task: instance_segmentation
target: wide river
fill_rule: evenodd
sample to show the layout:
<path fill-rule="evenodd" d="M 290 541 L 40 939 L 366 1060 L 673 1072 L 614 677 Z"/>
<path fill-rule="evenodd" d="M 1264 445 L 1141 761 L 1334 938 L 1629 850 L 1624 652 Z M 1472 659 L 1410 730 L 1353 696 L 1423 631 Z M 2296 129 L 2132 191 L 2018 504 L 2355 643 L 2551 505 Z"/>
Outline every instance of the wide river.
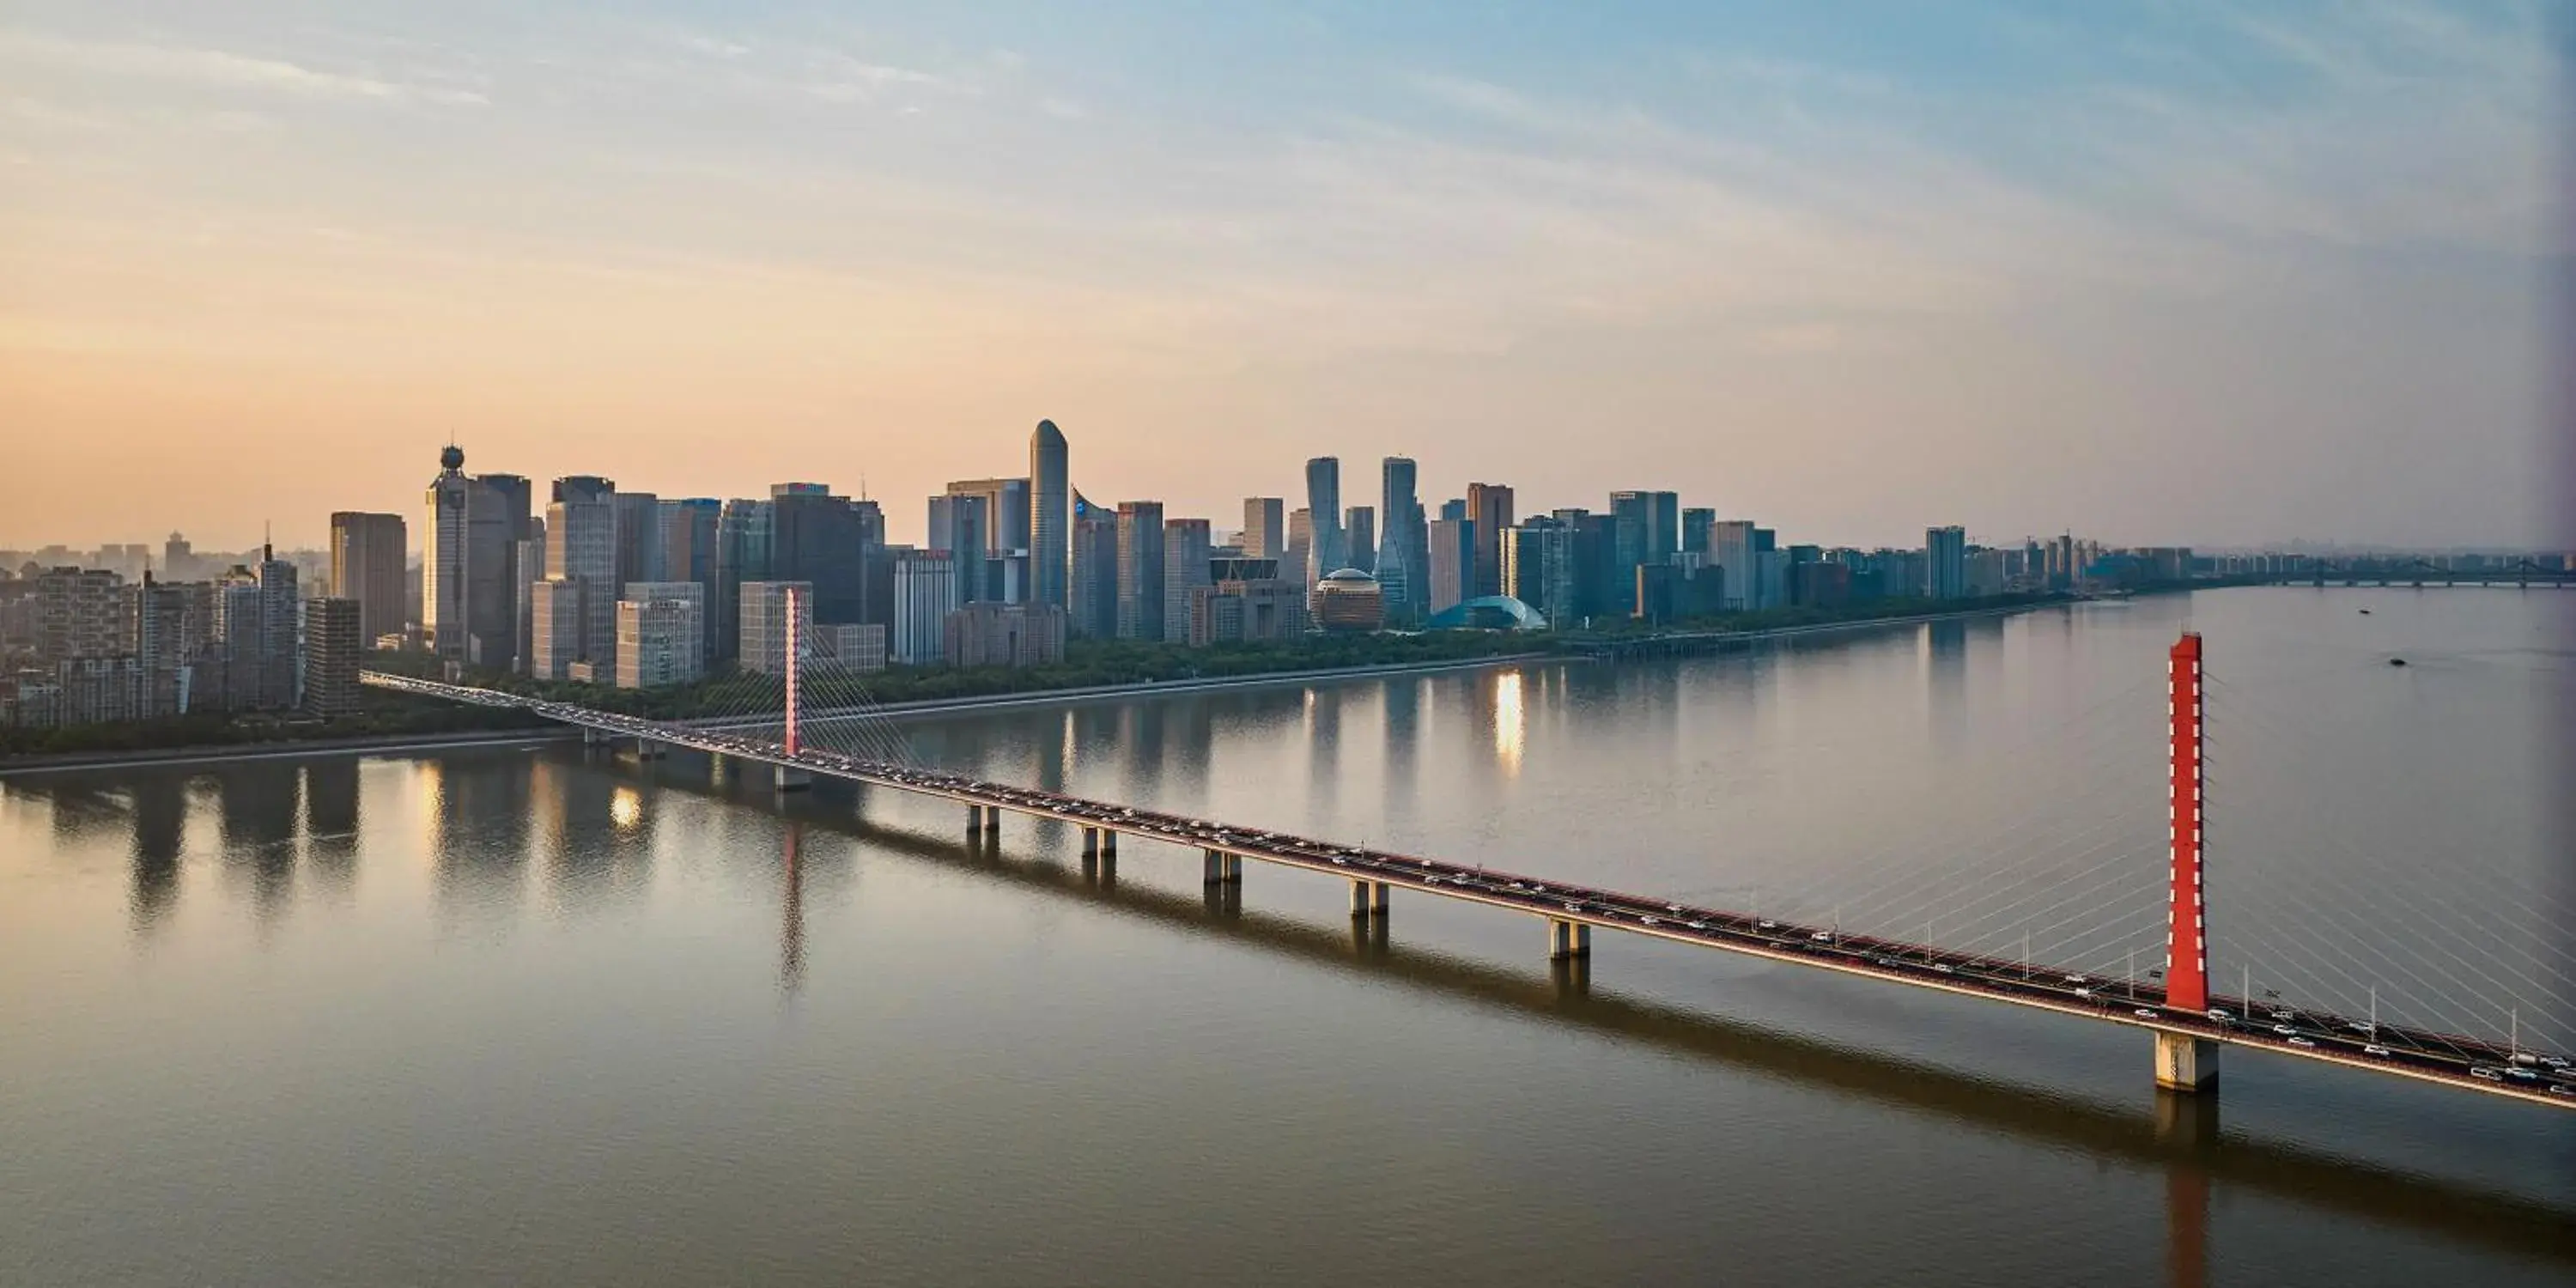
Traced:
<path fill-rule="evenodd" d="M 2576 1113 L 2232 1050 L 2217 1097 L 2159 1097 L 2139 1032 L 1603 933 L 1587 965 L 1551 968 L 1536 920 L 1399 892 L 1384 923 L 1352 922 L 1340 883 L 1252 863 L 1238 894 L 1204 889 L 1196 853 L 1130 838 L 1111 872 L 1087 871 L 1066 830 L 1011 818 L 995 847 L 968 843 L 957 807 L 828 783 L 779 803 L 759 773 L 685 754 L 650 763 L 561 743 L 400 755 L 272 758 L 0 778 L 0 1285 L 2154 1284 L 2566 1284 L 2576 1279 Z M 2162 966 L 2164 654 L 2181 628 L 2204 632 L 2210 660 L 2209 892 L 2218 984 L 2570 1052 L 2576 1038 L 2576 839 L 2563 734 L 2576 722 L 2576 592 L 2269 588 L 2084 606 L 1646 663 L 1555 665 L 1200 692 L 823 731 L 986 775 L 1243 823 L 2033 958 L 2112 982 Z"/>

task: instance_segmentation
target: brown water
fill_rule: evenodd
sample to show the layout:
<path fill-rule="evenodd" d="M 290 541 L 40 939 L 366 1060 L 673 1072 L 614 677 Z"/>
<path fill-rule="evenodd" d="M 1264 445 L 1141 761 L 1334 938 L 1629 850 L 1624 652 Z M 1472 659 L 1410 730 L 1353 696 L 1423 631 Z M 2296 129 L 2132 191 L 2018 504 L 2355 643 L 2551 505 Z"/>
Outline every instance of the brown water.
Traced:
<path fill-rule="evenodd" d="M 689 756 L 643 765 L 563 747 L 380 757 L 287 758 L 0 780 L 0 1284 L 1034 1284 L 1398 1282 L 2563 1283 L 2576 1273 L 2576 1116 L 2233 1052 L 2217 1105 L 2158 1100 L 2137 1034 L 1605 935 L 1585 971 L 1550 970 L 1536 922 L 1402 897 L 1382 930 L 1354 929 L 1338 884 L 1253 865 L 1237 900 L 1204 890 L 1195 853 L 1131 840 L 1110 879 L 1084 874 L 1070 835 L 1014 818 L 996 850 L 966 844 L 954 809 L 827 784 L 781 808 L 763 784 Z M 2218 975 L 2326 1003 L 2374 987 L 2477 1027 L 2500 998 L 2527 1040 L 2564 1034 L 2571 853 L 2546 744 L 2576 685 L 2576 593 L 2242 590 L 1926 628 L 1662 665 L 1560 667 L 1211 693 L 925 723 L 908 732 L 916 756 L 1087 794 L 1596 882 L 2016 950 L 2024 933 L 2114 975 L 2162 933 L 2129 906 L 2160 872 L 2160 655 L 2186 619 L 2210 639 L 2213 896 Z M 2051 912 L 2050 886 L 2091 899 Z"/>

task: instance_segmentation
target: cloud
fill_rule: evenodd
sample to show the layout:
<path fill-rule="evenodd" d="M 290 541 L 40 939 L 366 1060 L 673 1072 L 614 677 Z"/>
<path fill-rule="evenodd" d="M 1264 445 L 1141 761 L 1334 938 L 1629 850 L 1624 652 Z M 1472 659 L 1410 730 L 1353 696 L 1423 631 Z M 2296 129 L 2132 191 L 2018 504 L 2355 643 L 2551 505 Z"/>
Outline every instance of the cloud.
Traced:
<path fill-rule="evenodd" d="M 450 105 L 473 105 L 489 101 L 481 93 L 451 87 L 411 85 L 364 74 L 323 70 L 280 59 L 249 56 L 223 50 L 125 42 L 75 40 L 27 32 L 0 31 L 0 58 L 94 74 L 163 81 L 312 99 L 386 102 L 415 100 Z"/>

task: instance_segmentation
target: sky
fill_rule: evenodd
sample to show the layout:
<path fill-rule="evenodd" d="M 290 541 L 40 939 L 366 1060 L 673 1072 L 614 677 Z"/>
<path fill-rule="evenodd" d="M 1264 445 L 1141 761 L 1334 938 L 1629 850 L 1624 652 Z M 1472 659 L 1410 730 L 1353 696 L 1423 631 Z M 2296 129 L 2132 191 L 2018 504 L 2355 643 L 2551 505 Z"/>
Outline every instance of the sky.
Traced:
<path fill-rule="evenodd" d="M 2527 2 L 1743 3 L 654 3 L 608 6 L 547 0 L 11 0 L 0 29 L 0 546 L 152 540 L 177 527 L 205 548 L 320 542 L 332 509 L 418 512 L 446 441 L 477 471 L 602 474 L 660 495 L 763 495 L 772 480 L 819 480 L 882 500 L 901 540 L 946 479 L 1024 473 L 1030 427 L 1052 417 L 1070 438 L 1074 484 L 1098 502 L 1150 498 L 1233 527 L 1246 494 L 1295 494 L 1306 456 L 1341 456 L 1346 504 L 1374 500 L 1380 456 L 1414 456 L 1431 506 L 1475 480 L 1513 484 L 1525 513 L 1653 487 L 1820 544 L 1919 544 L 1925 526 L 1956 522 L 1990 542 L 2072 530 L 2118 543 L 2224 546 L 2309 538 L 2441 546 L 2549 540 L 2548 403 L 2567 334 L 2547 325 L 2571 221 L 2551 144 L 2569 129 L 2555 10 Z"/>

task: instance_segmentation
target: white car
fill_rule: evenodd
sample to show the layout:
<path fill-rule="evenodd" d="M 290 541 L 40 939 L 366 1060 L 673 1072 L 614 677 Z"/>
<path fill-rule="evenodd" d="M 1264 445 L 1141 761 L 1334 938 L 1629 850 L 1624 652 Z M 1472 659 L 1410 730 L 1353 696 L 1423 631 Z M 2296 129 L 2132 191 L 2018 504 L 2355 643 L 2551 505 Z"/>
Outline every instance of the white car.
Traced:
<path fill-rule="evenodd" d="M 2159 1018 L 2158 1013 L 2154 1010 L 2146 1008 L 2137 1008 L 2132 1014 L 2139 1018 L 2153 1020 Z"/>
<path fill-rule="evenodd" d="M 2364 1047 L 2364 1054 L 2369 1056 L 2385 1058 L 2392 1056 L 2392 1051 L 2388 1048 L 2375 1044 L 2371 1044 Z"/>

